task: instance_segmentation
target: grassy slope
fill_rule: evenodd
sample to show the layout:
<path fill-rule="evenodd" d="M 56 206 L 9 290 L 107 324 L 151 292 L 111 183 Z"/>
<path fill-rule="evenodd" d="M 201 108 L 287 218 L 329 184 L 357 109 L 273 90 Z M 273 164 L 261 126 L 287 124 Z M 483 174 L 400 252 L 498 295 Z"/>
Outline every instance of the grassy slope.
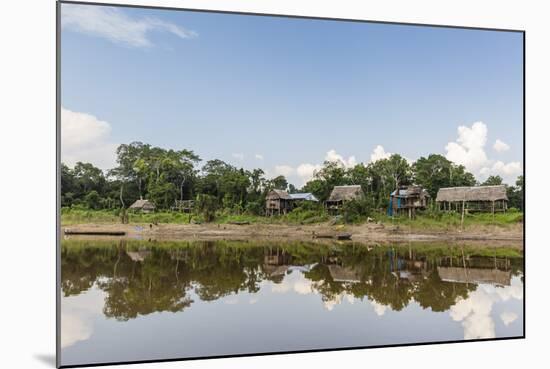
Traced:
<path fill-rule="evenodd" d="M 222 213 L 216 217 L 215 223 L 246 222 L 257 224 L 317 224 L 333 220 L 331 216 L 310 210 L 300 210 L 281 216 L 268 217 L 251 215 L 238 215 Z M 461 225 L 461 215 L 456 213 L 421 214 L 411 221 L 407 217 L 393 218 L 382 215 L 375 216 L 375 221 L 379 221 L 387 225 L 397 225 L 415 230 L 421 230 L 442 231 L 459 229 Z M 67 225 L 89 223 L 98 223 L 111 224 L 120 222 L 120 217 L 117 210 L 94 210 L 72 209 L 62 209 L 62 225 Z M 503 214 L 480 214 L 466 215 L 464 221 L 464 229 L 466 230 L 478 227 L 491 226 L 497 226 L 504 229 L 523 223 L 523 214 L 519 212 L 510 212 Z M 129 213 L 129 223 L 154 223 L 189 224 L 191 215 L 172 212 L 156 212 L 151 214 Z M 194 222 L 203 222 L 202 216 L 193 215 L 191 219 Z"/>

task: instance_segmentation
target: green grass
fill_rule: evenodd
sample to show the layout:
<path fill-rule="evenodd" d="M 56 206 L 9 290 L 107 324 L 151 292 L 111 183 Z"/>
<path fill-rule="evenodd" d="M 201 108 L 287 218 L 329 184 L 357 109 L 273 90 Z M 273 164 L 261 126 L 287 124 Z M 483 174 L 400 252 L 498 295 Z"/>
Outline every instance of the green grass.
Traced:
<path fill-rule="evenodd" d="M 87 223 L 103 223 L 107 224 L 120 223 L 121 221 L 119 210 L 97 210 L 75 209 L 63 208 L 61 212 L 61 221 L 62 225 L 67 225 Z M 181 213 L 173 212 L 136 213 L 129 212 L 129 223 L 162 223 L 185 224 L 189 223 L 189 215 Z M 195 221 L 202 221 L 202 217 L 193 214 L 192 219 Z"/>
<path fill-rule="evenodd" d="M 334 218 L 320 210 L 312 210 L 298 208 L 285 215 L 267 217 L 258 215 L 240 214 L 232 214 L 226 211 L 218 212 L 213 223 L 222 224 L 234 222 L 248 222 L 252 224 L 317 224 L 329 221 Z M 425 212 L 417 215 L 415 219 L 409 219 L 405 216 L 391 218 L 381 214 L 373 215 L 374 221 L 379 221 L 386 225 L 397 225 L 415 230 L 432 230 L 437 231 L 456 230 L 461 228 L 461 214 L 455 213 L 445 213 L 439 212 L 435 213 Z M 62 225 L 68 225 L 90 223 L 116 224 L 121 222 L 119 210 L 92 210 L 80 208 L 62 208 L 61 213 Z M 494 226 L 506 228 L 523 222 L 523 212 L 509 212 L 507 213 L 498 213 L 494 215 L 486 213 L 470 214 L 466 215 L 463 226 L 465 230 L 472 227 L 487 226 Z M 166 211 L 160 211 L 152 213 L 139 213 L 129 212 L 129 223 L 135 223 L 187 224 L 191 222 L 205 222 L 200 215 Z M 356 225 L 366 222 L 367 218 L 363 216 Z M 340 223 L 344 220 L 340 219 Z"/>
<path fill-rule="evenodd" d="M 388 217 L 382 221 L 386 224 L 393 224 L 412 228 L 414 229 L 449 230 L 461 229 L 461 214 L 451 212 L 449 213 L 427 213 L 417 215 L 415 219 L 409 219 L 405 216 L 395 217 L 392 219 Z M 489 213 L 465 214 L 463 228 L 466 229 L 478 226 L 495 226 L 503 228 L 507 228 L 512 225 L 523 223 L 523 213 L 517 212 L 510 212 L 506 213 L 496 213 L 493 218 L 493 215 Z"/>

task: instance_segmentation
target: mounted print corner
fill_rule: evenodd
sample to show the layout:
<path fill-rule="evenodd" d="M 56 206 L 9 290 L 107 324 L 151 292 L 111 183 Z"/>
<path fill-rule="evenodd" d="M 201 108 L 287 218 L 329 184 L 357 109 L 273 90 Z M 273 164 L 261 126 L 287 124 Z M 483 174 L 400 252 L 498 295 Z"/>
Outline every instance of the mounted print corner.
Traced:
<path fill-rule="evenodd" d="M 437 343 L 524 337 L 524 32 L 518 31 L 206 11 L 61 2 L 58 6 L 59 241 L 58 248 L 58 365 L 64 367 L 89 365 Z"/>

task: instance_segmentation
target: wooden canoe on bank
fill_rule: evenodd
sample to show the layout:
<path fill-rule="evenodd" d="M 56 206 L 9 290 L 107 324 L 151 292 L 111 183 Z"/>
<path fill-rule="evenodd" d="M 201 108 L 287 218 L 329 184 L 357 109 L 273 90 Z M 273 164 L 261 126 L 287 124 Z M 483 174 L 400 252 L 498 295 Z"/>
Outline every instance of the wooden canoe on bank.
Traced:
<path fill-rule="evenodd" d="M 313 232 L 313 238 L 323 238 L 341 240 L 350 240 L 352 236 L 352 234 L 348 233 L 317 233 Z"/>
<path fill-rule="evenodd" d="M 96 230 L 77 230 L 65 229 L 64 232 L 65 235 L 95 235 L 116 236 L 122 236 L 126 235 L 126 231 Z"/>

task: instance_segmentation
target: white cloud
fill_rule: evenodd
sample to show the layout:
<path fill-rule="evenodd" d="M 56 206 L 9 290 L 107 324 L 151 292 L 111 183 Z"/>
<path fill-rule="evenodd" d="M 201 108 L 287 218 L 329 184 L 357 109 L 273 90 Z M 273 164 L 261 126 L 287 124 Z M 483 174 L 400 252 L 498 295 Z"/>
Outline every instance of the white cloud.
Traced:
<path fill-rule="evenodd" d="M 73 296 L 64 298 L 61 303 L 61 347 L 64 348 L 71 346 L 80 341 L 85 341 L 90 338 L 94 330 L 94 322 L 98 316 L 103 316 L 102 310 L 104 303 L 105 293 L 97 290 L 90 290 L 78 296 Z"/>
<path fill-rule="evenodd" d="M 304 278 L 301 278 L 301 279 L 295 282 L 294 285 L 294 291 L 302 295 L 307 295 L 313 293 L 313 289 L 311 281 Z"/>
<path fill-rule="evenodd" d="M 288 165 L 278 165 L 276 166 L 275 167 L 275 175 L 277 176 L 282 175 L 286 177 L 288 177 L 294 174 L 295 172 L 294 168 Z"/>
<path fill-rule="evenodd" d="M 117 145 L 110 141 L 111 127 L 109 123 L 101 120 L 90 114 L 72 111 L 61 107 L 61 159 L 63 163 L 72 166 L 78 161 L 89 162 L 102 169 L 109 169 L 115 166 L 116 153 L 115 153 Z"/>
<path fill-rule="evenodd" d="M 510 148 L 510 146 L 504 142 L 499 139 L 497 139 L 494 144 L 493 147 L 495 151 L 500 152 L 508 151 Z"/>
<path fill-rule="evenodd" d="M 232 154 L 233 158 L 234 158 L 240 161 L 243 161 L 244 159 L 244 154 L 242 153 L 234 153 Z"/>
<path fill-rule="evenodd" d="M 293 273 L 286 275 L 281 282 L 276 284 L 274 283 L 271 288 L 271 291 L 275 293 L 287 293 L 291 291 L 301 295 L 305 295 L 312 294 L 316 293 L 312 285 L 311 280 L 305 278 L 303 274 L 299 272 L 297 273 Z"/>
<path fill-rule="evenodd" d="M 501 177 L 513 179 L 517 176 L 522 173 L 522 167 L 520 162 L 513 162 L 505 163 L 501 161 L 496 161 L 489 167 L 485 167 L 480 170 L 480 174 L 485 175 L 497 174 L 503 176 Z"/>
<path fill-rule="evenodd" d="M 518 315 L 512 312 L 504 312 L 500 314 L 500 317 L 503 323 L 507 326 L 517 320 L 518 316 Z"/>
<path fill-rule="evenodd" d="M 506 163 L 489 159 L 485 150 L 485 147 L 487 142 L 488 128 L 483 122 L 474 122 L 471 127 L 465 126 L 459 126 L 457 130 L 458 136 L 457 140 L 446 145 L 446 159 L 463 166 L 481 180 L 485 179 L 488 175 L 500 175 L 506 183 L 513 183 L 516 176 L 522 172 L 522 168 L 519 162 L 512 162 Z M 509 149 L 509 145 L 497 139 L 493 147 L 497 151 L 504 151 Z"/>
<path fill-rule="evenodd" d="M 345 296 L 345 293 L 341 293 L 339 294 L 334 296 L 330 299 L 325 300 L 323 301 L 323 305 L 326 310 L 331 311 L 333 310 L 335 306 L 341 304 L 344 296 Z"/>
<path fill-rule="evenodd" d="M 265 157 L 261 154 L 255 154 L 255 158 L 258 160 L 263 160 L 264 158 Z"/>
<path fill-rule="evenodd" d="M 315 164 L 305 163 L 299 165 L 296 170 L 297 174 L 300 178 L 304 184 L 313 178 L 316 172 L 320 170 L 323 166 L 319 164 L 313 165 Z"/>
<path fill-rule="evenodd" d="M 482 122 L 475 122 L 471 127 L 463 126 L 458 126 L 458 137 L 456 142 L 449 142 L 445 148 L 447 152 L 446 157 L 448 159 L 459 165 L 464 165 L 470 172 L 478 173 L 480 169 L 487 165 L 489 161 L 484 150 L 487 139 L 487 134 L 488 130 L 486 125 Z"/>
<path fill-rule="evenodd" d="M 483 290 L 479 289 L 470 294 L 467 299 L 460 299 L 450 310 L 450 316 L 455 321 L 461 321 L 464 328 L 464 339 L 491 338 L 495 338 L 495 329 L 494 322 L 490 314 L 492 309 L 493 301 L 490 295 L 486 293 Z"/>
<path fill-rule="evenodd" d="M 375 162 L 379 160 L 389 158 L 392 154 L 393 153 L 386 152 L 383 146 L 379 145 L 377 145 L 374 149 L 370 157 L 370 162 Z"/>
<path fill-rule="evenodd" d="M 239 303 L 239 301 L 237 297 L 230 297 L 222 301 L 225 303 L 223 304 L 231 305 L 235 305 Z"/>
<path fill-rule="evenodd" d="M 375 313 L 379 316 L 383 316 L 387 310 L 388 308 L 388 306 L 381 304 L 373 300 L 371 300 L 370 303 L 373 308 Z"/>
<path fill-rule="evenodd" d="M 355 156 L 351 156 L 347 159 L 343 157 L 343 156 L 339 154 L 333 149 L 331 149 L 326 153 L 325 160 L 331 162 L 337 163 L 341 165 L 346 168 L 351 168 L 358 164 L 357 163 Z"/>
<path fill-rule="evenodd" d="M 188 30 L 180 26 L 153 17 L 137 18 L 132 17 L 124 13 L 121 9 L 103 6 L 92 6 L 84 5 L 62 4 L 61 24 L 62 28 L 98 37 L 104 38 L 114 43 L 138 48 L 149 47 L 153 45 L 148 36 L 151 31 L 168 32 L 183 39 L 193 38 L 199 35 L 194 31 Z"/>
<path fill-rule="evenodd" d="M 302 163 L 295 167 L 287 165 L 277 165 L 274 171 L 275 175 L 283 175 L 288 178 L 292 176 L 295 178 L 289 178 L 291 182 L 301 186 L 313 178 L 314 174 L 322 168 L 322 164 Z M 324 160 L 337 163 L 346 168 L 351 168 L 358 164 L 354 155 L 346 158 L 339 154 L 334 149 L 330 149 L 326 154 Z"/>
<path fill-rule="evenodd" d="M 84 319 L 79 316 L 75 314 L 71 314 L 61 313 L 61 326 L 62 330 L 61 339 L 61 347 L 64 348 L 71 346 L 80 341 L 84 341 L 90 338 L 90 337 L 93 332 L 92 323 L 91 325 L 90 319 Z"/>
<path fill-rule="evenodd" d="M 450 316 L 454 321 L 461 322 L 464 329 L 464 339 L 491 338 L 495 338 L 495 325 L 492 314 L 492 308 L 494 304 L 511 299 L 515 299 L 519 300 L 523 299 L 523 290 L 521 279 L 512 277 L 511 286 L 499 287 L 487 284 L 480 284 L 475 291 L 471 292 L 467 298 L 459 300 L 455 305 L 450 308 Z M 516 313 L 501 313 L 500 318 L 507 326 L 517 318 Z"/>

